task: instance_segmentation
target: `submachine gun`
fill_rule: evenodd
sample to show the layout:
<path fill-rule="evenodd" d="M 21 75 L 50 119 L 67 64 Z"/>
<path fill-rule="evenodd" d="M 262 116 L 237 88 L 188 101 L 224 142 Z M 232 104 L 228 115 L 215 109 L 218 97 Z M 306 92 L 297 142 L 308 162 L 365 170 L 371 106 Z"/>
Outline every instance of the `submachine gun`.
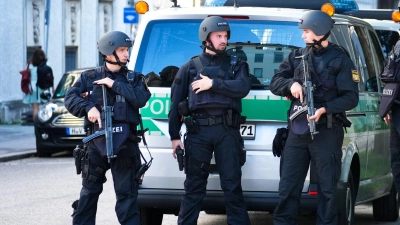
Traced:
<path fill-rule="evenodd" d="M 111 159 L 117 157 L 113 152 L 113 139 L 112 114 L 112 106 L 108 106 L 107 103 L 107 94 L 106 85 L 104 84 L 102 85 L 103 105 L 102 110 L 104 117 L 104 129 L 96 132 L 88 136 L 82 140 L 84 144 L 86 144 L 90 141 L 100 136 L 105 135 L 106 140 L 106 144 L 108 163 L 110 163 Z"/>
<path fill-rule="evenodd" d="M 303 65 L 304 73 L 303 94 L 305 94 L 305 98 L 303 100 L 303 109 L 307 108 L 308 118 L 314 115 L 315 114 L 314 101 L 313 96 L 313 92 L 315 88 L 311 80 L 311 77 L 308 68 L 308 55 L 302 55 L 295 58 L 301 58 Z M 309 122 L 309 127 L 311 135 L 312 140 L 313 139 L 315 135 L 319 133 L 316 129 L 316 124 L 314 119 L 310 119 Z"/>

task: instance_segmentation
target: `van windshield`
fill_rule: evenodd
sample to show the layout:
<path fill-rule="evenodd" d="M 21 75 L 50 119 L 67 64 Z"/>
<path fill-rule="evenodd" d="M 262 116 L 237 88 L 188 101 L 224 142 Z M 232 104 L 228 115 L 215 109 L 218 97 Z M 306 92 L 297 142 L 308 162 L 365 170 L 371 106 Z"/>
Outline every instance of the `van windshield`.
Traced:
<path fill-rule="evenodd" d="M 302 31 L 295 22 L 274 22 L 242 20 L 229 20 L 231 31 L 231 36 L 227 50 L 230 54 L 234 54 L 243 60 L 248 61 L 253 84 L 253 89 L 263 89 L 268 87 L 272 77 L 282 61 L 293 50 L 306 45 L 301 37 Z M 149 23 L 144 34 L 134 70 L 142 72 L 146 77 L 149 86 L 156 87 L 170 87 L 176 74 L 180 67 L 192 57 L 202 53 L 201 44 L 199 39 L 198 32 L 201 20 L 165 20 L 161 21 L 153 21 Z"/>

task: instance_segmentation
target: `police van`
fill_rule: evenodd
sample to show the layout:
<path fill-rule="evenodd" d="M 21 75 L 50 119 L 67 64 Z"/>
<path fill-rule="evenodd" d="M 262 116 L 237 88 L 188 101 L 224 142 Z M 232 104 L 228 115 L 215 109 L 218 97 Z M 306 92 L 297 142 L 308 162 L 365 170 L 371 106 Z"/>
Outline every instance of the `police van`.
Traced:
<path fill-rule="evenodd" d="M 338 185 L 338 198 L 339 224 L 354 224 L 354 205 L 373 201 L 373 212 L 375 220 L 392 221 L 397 220 L 399 211 L 390 165 L 389 130 L 378 114 L 382 89 L 378 78 L 384 57 L 378 37 L 372 26 L 364 20 L 343 14 L 344 11 L 357 11 L 357 5 L 354 0 L 288 1 L 264 0 L 205 0 L 205 6 L 188 8 L 177 7 L 176 0 L 170 8 L 145 13 L 142 17 L 130 58 L 129 69 L 142 72 L 147 79 L 152 95 L 145 107 L 141 109 L 144 126 L 150 129 L 146 133 L 146 138 L 150 152 L 154 159 L 140 186 L 138 200 L 142 224 L 162 224 L 163 214 L 178 214 L 182 197 L 185 177 L 184 172 L 179 170 L 177 161 L 172 156 L 171 142 L 168 130 L 168 114 L 170 107 L 170 86 L 180 66 L 192 57 L 201 53 L 201 42 L 198 38 L 199 25 L 204 18 L 214 15 L 222 16 L 230 23 L 231 35 L 227 51 L 248 62 L 253 82 L 251 91 L 242 101 L 244 114 L 248 120 L 240 128 L 247 154 L 247 160 L 242 169 L 242 185 L 244 197 L 249 211 L 273 211 L 279 200 L 278 194 L 280 159 L 272 155 L 272 141 L 278 128 L 287 126 L 287 112 L 290 102 L 284 98 L 272 94 L 269 89 L 270 81 L 283 59 L 293 50 L 305 46 L 298 24 L 300 17 L 310 9 L 320 9 L 323 3 L 331 2 L 336 7 L 336 12 L 333 16 L 335 23 L 329 40 L 342 46 L 346 49 L 356 66 L 361 78 L 359 84 L 359 103 L 357 107 L 347 112 L 347 118 L 352 122 L 352 126 L 346 130 L 343 146 L 342 171 Z M 211 161 L 206 194 L 202 206 L 206 212 L 225 210 L 224 198 L 214 160 Z M 312 163 L 302 190 L 301 209 L 316 210 L 317 204 L 317 186 L 315 170 Z M 146 157 L 146 148 L 142 145 L 141 150 Z M 181 130 L 182 136 L 186 131 L 184 125 Z"/>

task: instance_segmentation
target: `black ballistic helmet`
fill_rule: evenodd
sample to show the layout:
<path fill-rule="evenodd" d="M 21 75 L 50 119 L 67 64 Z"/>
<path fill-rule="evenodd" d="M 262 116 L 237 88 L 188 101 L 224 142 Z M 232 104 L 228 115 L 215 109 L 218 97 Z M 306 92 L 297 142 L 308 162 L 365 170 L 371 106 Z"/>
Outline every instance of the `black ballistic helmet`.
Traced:
<path fill-rule="evenodd" d="M 104 34 L 97 43 L 99 51 L 102 55 L 112 55 L 116 48 L 121 47 L 132 47 L 132 41 L 129 37 L 129 36 L 122 32 L 118 31 L 112 31 Z"/>
<path fill-rule="evenodd" d="M 203 20 L 201 24 L 200 23 L 199 34 L 199 38 L 202 42 L 207 40 L 208 36 L 211 32 L 222 31 L 227 31 L 228 35 L 228 41 L 230 37 L 230 27 L 229 25 L 222 17 L 218 16 L 210 16 Z"/>
<path fill-rule="evenodd" d="M 314 33 L 315 35 L 320 36 L 327 34 L 333 27 L 334 22 L 332 18 L 329 15 L 322 11 L 318 10 L 313 10 L 306 13 L 302 16 L 298 25 L 299 29 L 311 29 Z"/>

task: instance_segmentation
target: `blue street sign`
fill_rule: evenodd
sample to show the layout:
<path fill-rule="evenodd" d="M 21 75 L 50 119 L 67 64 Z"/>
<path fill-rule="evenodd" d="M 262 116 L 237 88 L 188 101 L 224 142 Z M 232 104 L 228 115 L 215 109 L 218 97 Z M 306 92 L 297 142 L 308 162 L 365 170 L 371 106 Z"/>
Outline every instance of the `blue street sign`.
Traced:
<path fill-rule="evenodd" d="M 124 23 L 133 24 L 139 23 L 138 22 L 138 14 L 135 9 L 136 8 L 129 7 L 125 7 L 124 10 Z"/>

